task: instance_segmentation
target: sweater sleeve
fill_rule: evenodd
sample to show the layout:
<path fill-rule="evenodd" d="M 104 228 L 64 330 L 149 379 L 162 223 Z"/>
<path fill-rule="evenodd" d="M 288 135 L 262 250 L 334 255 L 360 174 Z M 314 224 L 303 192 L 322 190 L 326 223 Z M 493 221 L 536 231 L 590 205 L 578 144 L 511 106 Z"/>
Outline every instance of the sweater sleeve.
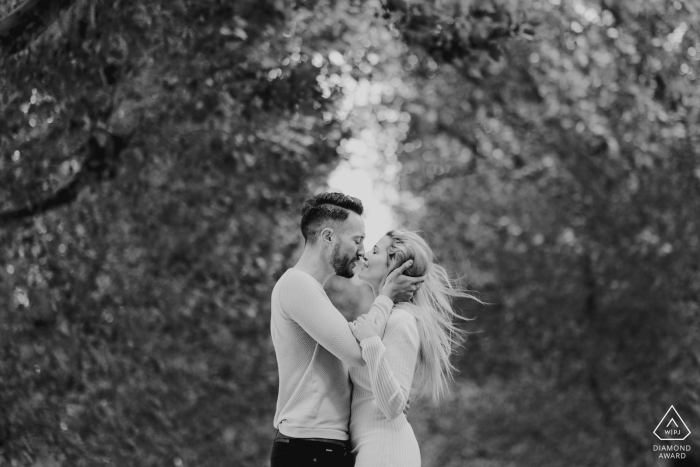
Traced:
<path fill-rule="evenodd" d="M 408 401 L 419 349 L 419 334 L 414 322 L 404 321 L 391 328 L 385 335 L 383 340 L 376 336 L 361 341 L 362 355 L 368 366 L 372 390 L 378 407 L 387 419 L 392 420 L 401 415 Z"/>
<path fill-rule="evenodd" d="M 373 316 L 377 323 L 381 323 L 383 326 L 383 330 L 382 335 L 383 335 L 391 313 L 393 306 L 393 301 L 389 297 L 382 295 L 378 295 L 375 299 L 372 306 L 367 314 Z"/>
<path fill-rule="evenodd" d="M 305 280 L 298 278 L 292 277 L 280 287 L 279 297 L 281 308 L 289 318 L 295 322 L 313 339 L 348 366 L 353 367 L 365 366 L 365 362 L 362 357 L 361 350 L 348 325 L 347 321 L 334 306 L 321 287 L 317 287 Z M 390 314 L 393 303 L 388 297 L 379 296 L 373 303 L 369 313 L 386 317 Z"/>

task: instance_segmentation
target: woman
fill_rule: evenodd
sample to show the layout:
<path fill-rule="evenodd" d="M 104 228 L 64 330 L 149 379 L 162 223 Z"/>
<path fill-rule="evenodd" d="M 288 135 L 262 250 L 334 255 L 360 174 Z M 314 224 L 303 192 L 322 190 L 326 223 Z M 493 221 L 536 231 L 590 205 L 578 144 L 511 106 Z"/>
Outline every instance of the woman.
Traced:
<path fill-rule="evenodd" d="M 414 259 L 413 265 L 403 273 L 412 276 L 426 276 L 425 281 L 409 302 L 396 304 L 384 330 L 365 314 L 349 325 L 360 343 L 366 367 L 350 368 L 350 376 L 354 384 L 350 426 L 350 436 L 356 460 L 355 467 L 421 467 L 420 451 L 414 433 L 404 413 L 415 378 L 415 387 L 421 394 L 431 396 L 435 402 L 439 402 L 454 369 L 449 359 L 454 347 L 462 340 L 463 334 L 452 321 L 459 316 L 453 310 L 449 299 L 453 297 L 477 298 L 454 287 L 443 267 L 435 263 L 432 251 L 425 241 L 415 233 L 404 231 L 392 231 L 382 238 L 367 255 L 367 262 L 358 277 L 369 284 L 376 293 L 389 273 L 409 259 Z"/>

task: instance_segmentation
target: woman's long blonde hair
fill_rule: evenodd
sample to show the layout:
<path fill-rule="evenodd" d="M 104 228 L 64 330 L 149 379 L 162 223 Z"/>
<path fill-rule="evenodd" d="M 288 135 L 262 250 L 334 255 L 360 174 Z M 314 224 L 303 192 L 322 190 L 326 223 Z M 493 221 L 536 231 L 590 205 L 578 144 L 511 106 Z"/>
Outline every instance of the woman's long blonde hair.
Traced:
<path fill-rule="evenodd" d="M 420 339 L 420 346 L 416 377 L 414 385 L 421 395 L 430 396 L 435 403 L 439 403 L 443 397 L 449 381 L 453 379 L 455 368 L 450 361 L 450 356 L 463 341 L 466 333 L 455 325 L 455 319 L 469 320 L 454 311 L 452 305 L 452 298 L 468 298 L 483 303 L 476 296 L 458 287 L 457 281 L 451 280 L 444 267 L 436 263 L 432 250 L 424 239 L 416 233 L 402 230 L 396 230 L 386 233 L 392 239 L 387 251 L 387 264 L 390 272 L 409 259 L 413 260 L 412 266 L 406 270 L 404 274 L 414 277 L 426 275 L 425 280 L 409 302 L 403 307 L 416 318 Z"/>

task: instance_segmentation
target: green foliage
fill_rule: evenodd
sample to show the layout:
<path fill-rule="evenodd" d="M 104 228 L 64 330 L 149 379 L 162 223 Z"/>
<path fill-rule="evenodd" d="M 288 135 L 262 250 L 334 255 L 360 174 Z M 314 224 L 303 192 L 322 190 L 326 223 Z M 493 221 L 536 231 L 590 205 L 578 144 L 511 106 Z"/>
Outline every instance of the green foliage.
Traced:
<path fill-rule="evenodd" d="M 78 2 L 32 44 L 32 49 L 4 58 L 0 128 L 0 198 L 3 248 L 0 263 L 0 378 L 0 463 L 11 465 L 100 465 L 107 462 L 135 465 L 222 465 L 257 465 L 268 455 L 277 385 L 275 363 L 269 339 L 269 291 L 299 245 L 297 210 L 304 198 L 333 166 L 342 129 L 324 116 L 338 94 L 333 90 L 324 98 L 316 80 L 318 68 L 309 62 L 315 45 L 337 41 L 334 31 L 316 28 L 322 39 L 289 31 L 289 23 L 314 20 L 310 9 L 291 9 L 280 2 L 165 2 Z"/>
<path fill-rule="evenodd" d="M 698 387 L 700 296 L 697 261 L 700 166 L 697 138 L 698 15 L 691 4 L 659 2 L 567 3 L 534 1 L 520 6 L 531 11 L 529 20 L 538 24 L 535 40 L 508 43 L 502 64 L 496 64 L 487 80 L 465 81 L 459 66 L 443 66 L 431 77 L 405 76 L 415 91 L 406 97 L 401 109 L 410 113 L 410 130 L 399 150 L 403 188 L 419 196 L 418 209 L 405 211 L 412 226 L 430 232 L 431 243 L 453 268 L 464 268 L 467 257 L 473 266 L 472 284 L 494 306 L 468 309 L 478 319 L 472 330 L 484 331 L 472 337 L 461 354 L 461 367 L 471 389 L 456 396 L 477 426 L 465 452 L 446 439 L 436 465 L 508 465 L 510 461 L 522 465 L 654 465 L 651 430 L 672 403 L 697 425 L 700 418 Z M 604 445 L 613 450 L 604 456 L 594 451 Z"/>
<path fill-rule="evenodd" d="M 381 156 L 380 178 L 389 183 L 400 176 L 399 205 L 408 226 L 426 231 L 438 257 L 453 271 L 469 270 L 470 285 L 493 305 L 461 304 L 474 332 L 456 360 L 462 372 L 451 398 L 439 412 L 423 401 L 412 401 L 410 417 L 428 466 L 654 465 L 652 429 L 671 403 L 691 427 L 700 425 L 698 228 L 700 160 L 697 150 L 699 13 L 691 2 L 483 1 L 401 2 L 162 1 L 106 2 L 75 0 L 43 13 L 17 48 L 0 44 L 0 442 L 0 465 L 13 465 L 263 465 L 268 454 L 277 385 L 275 362 L 269 338 L 269 293 L 275 281 L 300 251 L 297 208 L 359 139 Z M 326 288 L 348 317 L 365 310 L 371 298 L 368 288 L 336 279 Z M 0 1 L 2 19 L 15 7 L 32 2 Z"/>

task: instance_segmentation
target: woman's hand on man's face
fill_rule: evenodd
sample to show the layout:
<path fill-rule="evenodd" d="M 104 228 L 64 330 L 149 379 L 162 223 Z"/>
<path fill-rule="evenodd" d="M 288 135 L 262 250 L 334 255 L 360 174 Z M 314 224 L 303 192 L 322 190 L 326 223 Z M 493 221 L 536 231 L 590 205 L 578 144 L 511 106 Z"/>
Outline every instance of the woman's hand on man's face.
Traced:
<path fill-rule="evenodd" d="M 348 323 L 351 330 L 356 339 L 359 341 L 376 336 L 381 337 L 383 327 L 381 324 L 377 323 L 375 317 L 370 315 L 365 314 L 360 316 L 354 321 Z"/>

